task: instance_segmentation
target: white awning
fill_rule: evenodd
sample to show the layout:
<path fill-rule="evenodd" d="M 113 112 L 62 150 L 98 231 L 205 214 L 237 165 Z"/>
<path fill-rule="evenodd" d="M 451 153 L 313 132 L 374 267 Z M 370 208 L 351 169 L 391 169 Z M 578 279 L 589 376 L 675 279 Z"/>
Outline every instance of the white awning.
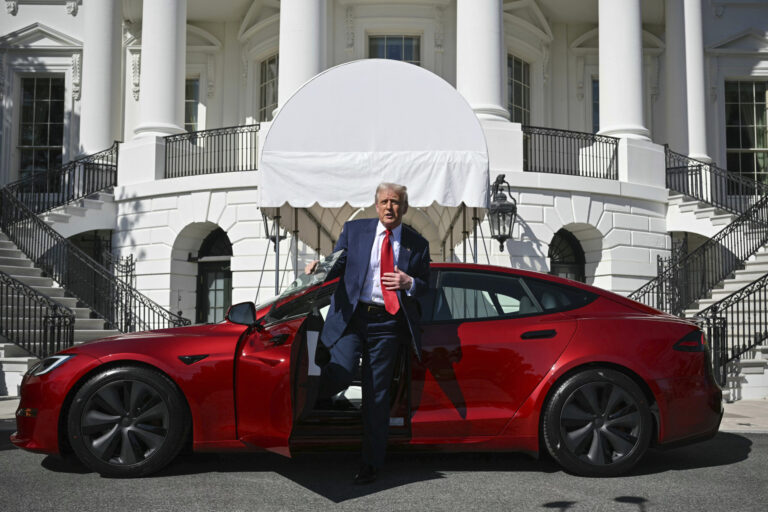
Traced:
<path fill-rule="evenodd" d="M 396 182 L 407 186 L 411 208 L 405 219 L 434 243 L 446 237 L 448 228 L 461 206 L 485 209 L 488 203 L 488 156 L 484 132 L 474 112 L 455 88 L 436 75 L 418 66 L 390 60 L 368 59 L 339 65 L 316 76 L 300 88 L 280 109 L 263 141 L 259 169 L 261 174 L 260 205 L 271 215 L 280 211 L 282 225 L 292 232 L 295 228 L 293 208 L 305 209 L 334 238 L 339 235 L 342 223 L 351 217 L 376 216 L 372 209 L 375 187 L 382 182 Z M 316 228 L 304 229 L 306 214 L 298 213 L 299 238 L 316 248 Z M 454 233 L 454 242 L 458 244 L 464 227 Z M 433 253 L 440 249 L 432 246 Z"/>

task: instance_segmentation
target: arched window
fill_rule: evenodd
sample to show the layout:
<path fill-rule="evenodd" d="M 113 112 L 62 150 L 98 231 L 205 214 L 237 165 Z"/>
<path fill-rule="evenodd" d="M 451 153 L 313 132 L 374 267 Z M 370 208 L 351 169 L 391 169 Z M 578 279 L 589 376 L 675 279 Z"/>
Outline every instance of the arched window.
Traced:
<path fill-rule="evenodd" d="M 231 304 L 232 276 L 230 264 L 232 253 L 232 246 L 226 234 L 220 227 L 210 233 L 202 242 L 198 255 L 197 297 L 196 318 L 196 323 L 214 323 L 222 321 Z"/>
<path fill-rule="evenodd" d="M 554 236 L 550 244 L 549 249 L 548 256 L 550 260 L 550 274 L 582 282 L 585 282 L 585 257 L 584 252 L 577 238 L 566 229 L 560 229 Z"/>

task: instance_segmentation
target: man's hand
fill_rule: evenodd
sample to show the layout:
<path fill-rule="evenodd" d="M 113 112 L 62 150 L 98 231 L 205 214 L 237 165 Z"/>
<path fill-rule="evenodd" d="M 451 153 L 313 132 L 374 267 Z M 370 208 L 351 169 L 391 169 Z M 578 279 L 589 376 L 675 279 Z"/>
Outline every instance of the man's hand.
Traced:
<path fill-rule="evenodd" d="M 395 265 L 394 272 L 384 273 L 381 278 L 381 286 L 388 290 L 399 290 L 397 289 L 407 290 L 411 287 L 413 280 L 410 276 L 401 271 Z"/>
<path fill-rule="evenodd" d="M 319 262 L 319 260 L 315 260 L 310 262 L 305 266 L 305 267 L 304 271 L 306 275 L 312 274 L 315 270 Z"/>

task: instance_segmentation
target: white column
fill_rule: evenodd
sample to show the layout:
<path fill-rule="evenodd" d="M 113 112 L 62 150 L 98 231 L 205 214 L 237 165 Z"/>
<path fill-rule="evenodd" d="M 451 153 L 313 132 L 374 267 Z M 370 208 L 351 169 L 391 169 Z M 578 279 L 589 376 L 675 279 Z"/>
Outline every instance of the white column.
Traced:
<path fill-rule="evenodd" d="M 325 0 L 282 0 L 280 8 L 279 59 L 278 94 L 278 109 L 289 99 L 300 86 L 323 70 L 323 28 L 325 24 Z"/>
<path fill-rule="evenodd" d="M 712 161 L 708 153 L 706 114 L 706 77 L 704 65 L 704 52 L 702 14 L 701 0 L 684 0 L 687 94 L 689 155 L 692 158 L 708 161 Z"/>
<path fill-rule="evenodd" d="M 137 137 L 152 136 L 163 136 L 182 132 L 184 123 L 184 91 L 186 60 L 186 22 L 187 0 L 152 0 L 144 2 L 142 20 L 142 41 L 140 91 L 140 121 L 135 130 Z"/>
<path fill-rule="evenodd" d="M 504 88 L 507 80 L 503 73 L 506 69 L 503 31 L 502 0 L 457 0 L 457 39 L 456 88 L 463 95 L 480 119 L 504 121 L 509 120 L 509 113 L 504 106 Z"/>
<path fill-rule="evenodd" d="M 665 37 L 666 41 L 665 60 L 665 67 L 666 141 L 672 150 L 686 155 L 688 151 L 688 132 L 686 86 L 686 54 L 684 34 L 683 0 L 666 0 L 666 18 Z"/>
<path fill-rule="evenodd" d="M 83 10 L 84 22 L 84 34 L 80 134 L 81 152 L 87 155 L 109 148 L 117 138 L 120 108 L 120 102 L 116 100 L 120 95 L 121 41 L 122 0 L 84 0 Z"/>
<path fill-rule="evenodd" d="M 640 0 L 599 0 L 599 40 L 600 134 L 618 137 L 624 137 L 648 140 L 649 133 L 643 122 L 643 79 L 642 46 L 642 25 Z"/>

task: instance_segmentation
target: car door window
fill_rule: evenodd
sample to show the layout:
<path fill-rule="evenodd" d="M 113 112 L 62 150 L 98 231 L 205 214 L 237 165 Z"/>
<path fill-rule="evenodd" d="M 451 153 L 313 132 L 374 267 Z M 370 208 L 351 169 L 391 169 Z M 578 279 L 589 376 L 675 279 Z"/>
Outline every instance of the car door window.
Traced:
<path fill-rule="evenodd" d="M 579 308 L 593 301 L 598 295 L 576 288 L 531 278 L 523 278 L 524 282 L 531 291 L 542 308 L 546 313 L 566 311 Z"/>
<path fill-rule="evenodd" d="M 441 322 L 455 320 L 472 320 L 514 317 L 533 314 L 541 312 L 541 308 L 526 290 L 519 277 L 479 272 L 455 271 L 441 271 L 437 281 L 431 307 L 431 314 L 425 316 L 425 321 Z"/>

